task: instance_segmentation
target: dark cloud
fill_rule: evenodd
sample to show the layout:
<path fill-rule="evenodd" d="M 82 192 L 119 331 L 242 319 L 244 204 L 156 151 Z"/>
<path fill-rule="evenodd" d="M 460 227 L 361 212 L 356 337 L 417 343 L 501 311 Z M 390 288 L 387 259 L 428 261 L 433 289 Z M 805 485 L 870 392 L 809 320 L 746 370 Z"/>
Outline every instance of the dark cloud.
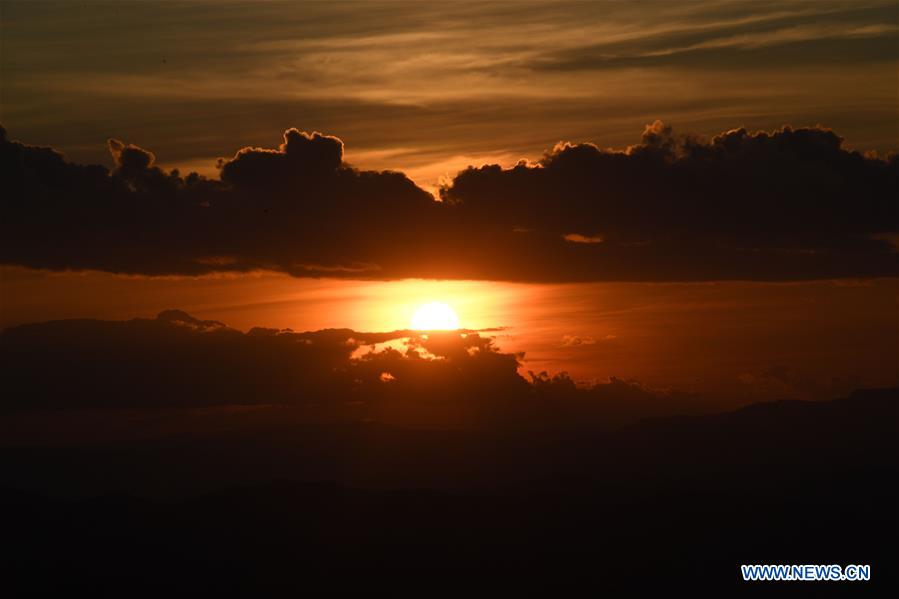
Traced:
<path fill-rule="evenodd" d="M 122 321 L 72 320 L 31 324 L 7 329 L 0 333 L 0 349 L 5 395 L 1 411 L 172 408 L 253 405 L 314 406 L 339 416 L 438 426 L 515 425 L 607 426 L 643 416 L 700 410 L 711 405 L 690 394 L 652 390 L 619 379 L 580 388 L 565 374 L 531 374 L 528 380 L 517 373 L 523 354 L 502 353 L 490 339 L 475 331 L 430 332 L 406 331 L 368 333 L 339 328 L 310 332 L 256 328 L 244 333 L 217 321 L 197 319 L 180 310 L 166 310 L 153 319 Z"/>
<path fill-rule="evenodd" d="M 895 193 L 899 186 L 899 160 L 868 157 L 843 148 L 841 137 L 826 128 L 784 128 L 771 133 L 731 130 L 709 140 L 677 133 L 658 121 L 646 127 L 641 142 L 623 151 L 603 150 L 591 144 L 559 144 L 535 164 L 521 163 L 511 168 L 487 165 L 462 171 L 434 198 L 400 172 L 358 170 L 343 161 L 343 142 L 335 137 L 289 129 L 278 149 L 246 148 L 220 161 L 221 181 L 159 169 L 151 152 L 116 140 L 108 142 L 116 168 L 76 165 L 52 150 L 3 139 L 0 151 L 4 179 L 1 262 L 39 268 L 88 269 L 152 275 L 271 269 L 295 275 L 387 279 L 407 277 L 545 281 L 754 279 L 775 280 L 885 276 L 897 273 L 897 255 L 887 238 L 898 231 Z"/>
<path fill-rule="evenodd" d="M 606 151 L 589 144 L 560 144 L 536 165 L 521 164 L 508 170 L 492 165 L 462 171 L 442 193 L 443 199 L 473 215 L 473 219 L 523 231 L 519 236 L 552 253 L 567 277 L 649 280 L 724 279 L 797 279 L 823 277 L 892 275 L 896 273 L 896 255 L 889 244 L 873 237 L 897 230 L 895 190 L 899 189 L 899 161 L 870 159 L 842 148 L 842 139 L 827 128 L 782 129 L 770 134 L 733 130 L 705 141 L 689 135 L 675 135 L 669 126 L 657 121 L 645 129 L 641 143 L 621 152 Z M 546 237 L 568 244 L 548 244 Z"/>
<path fill-rule="evenodd" d="M 293 180 L 299 182 L 306 178 L 319 176 L 326 177 L 336 172 L 343 165 L 343 142 L 338 138 L 317 133 L 310 134 L 291 128 L 284 133 L 284 141 L 276 151 L 256 148 L 246 148 L 238 152 L 232 161 L 221 161 L 221 179 L 238 187 L 259 188 L 282 184 Z"/>

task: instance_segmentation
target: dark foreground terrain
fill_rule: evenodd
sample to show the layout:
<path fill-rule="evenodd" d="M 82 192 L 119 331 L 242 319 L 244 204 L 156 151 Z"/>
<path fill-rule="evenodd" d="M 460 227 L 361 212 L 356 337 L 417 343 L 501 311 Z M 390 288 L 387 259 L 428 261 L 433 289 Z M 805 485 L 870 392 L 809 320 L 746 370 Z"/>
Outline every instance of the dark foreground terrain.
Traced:
<path fill-rule="evenodd" d="M 167 412 L 150 416 L 124 412 L 113 417 L 82 412 L 10 416 L 0 457 L 3 476 L 4 585 L 16 595 L 77 592 L 87 595 L 264 594 L 268 592 L 376 591 L 424 596 L 447 593 L 513 595 L 523 591 L 558 596 L 604 591 L 623 596 L 671 592 L 724 596 L 762 589 L 810 596 L 890 592 L 897 586 L 897 433 L 899 393 L 891 390 L 861 392 L 831 402 L 781 402 L 753 405 L 732 413 L 651 419 L 610 432 L 450 432 L 416 431 L 363 422 L 308 422 L 293 409 Z M 743 583 L 740 563 L 872 564 L 871 583 Z M 55 428 L 83 431 L 76 439 L 61 433 L 48 439 L 21 431 L 56 417 Z M 92 425 L 106 434 L 85 435 Z"/>

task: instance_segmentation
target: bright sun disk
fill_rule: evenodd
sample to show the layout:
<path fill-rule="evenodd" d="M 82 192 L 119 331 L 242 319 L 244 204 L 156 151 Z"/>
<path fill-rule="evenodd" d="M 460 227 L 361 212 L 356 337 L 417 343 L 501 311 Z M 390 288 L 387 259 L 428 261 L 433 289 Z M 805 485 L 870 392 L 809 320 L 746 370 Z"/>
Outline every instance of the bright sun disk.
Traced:
<path fill-rule="evenodd" d="M 459 319 L 455 312 L 450 306 L 445 303 L 439 302 L 432 302 L 421 305 L 415 312 L 411 321 L 411 328 L 418 330 L 454 330 L 459 328 Z"/>

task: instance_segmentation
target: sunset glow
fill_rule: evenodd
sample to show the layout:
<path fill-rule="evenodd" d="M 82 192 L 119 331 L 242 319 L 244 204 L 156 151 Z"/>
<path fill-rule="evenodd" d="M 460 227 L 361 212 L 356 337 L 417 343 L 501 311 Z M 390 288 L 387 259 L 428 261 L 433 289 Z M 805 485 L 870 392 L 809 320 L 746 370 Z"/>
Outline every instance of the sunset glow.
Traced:
<path fill-rule="evenodd" d="M 897 0 L 692 0 L 410 1 L 0 0 L 0 441 L 4 471 L 0 498 L 16 516 L 3 531 L 15 565 L 3 582 L 10 595 L 68 595 L 86 587 L 108 596 L 159 595 L 172 588 L 256 597 L 375 593 L 417 597 L 441 592 L 654 597 L 685 587 L 714 597 L 740 594 L 764 579 L 891 585 L 895 578 L 895 475 L 899 453 L 899 113 Z"/>
<path fill-rule="evenodd" d="M 459 328 L 459 319 L 455 312 L 450 306 L 445 303 L 439 302 L 429 302 L 418 308 L 412 318 L 411 323 L 411 328 L 418 330 L 454 330 Z"/>

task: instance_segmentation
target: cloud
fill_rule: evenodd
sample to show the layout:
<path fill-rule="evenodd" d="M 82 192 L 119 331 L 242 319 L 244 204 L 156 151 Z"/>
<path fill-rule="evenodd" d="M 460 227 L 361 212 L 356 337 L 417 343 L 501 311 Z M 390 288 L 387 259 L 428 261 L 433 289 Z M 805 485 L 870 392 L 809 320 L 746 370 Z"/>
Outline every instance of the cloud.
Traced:
<path fill-rule="evenodd" d="M 619 338 L 613 334 L 607 334 L 599 338 L 588 336 L 571 335 L 566 334 L 562 336 L 562 347 L 574 347 L 592 345 L 599 343 L 609 343 L 614 342 Z"/>
<path fill-rule="evenodd" d="M 3 116 L 20 139 L 61 148 L 80 163 L 107 160 L 98 137 L 114 136 L 153 150 L 165 167 L 182 166 L 210 175 L 216 158 L 244 146 L 277 147 L 277 133 L 291 125 L 337 134 L 348 142 L 350 161 L 368 168 L 398 168 L 429 189 L 447 173 L 444 163 L 452 156 L 488 156 L 500 150 L 513 158 L 482 160 L 510 164 L 520 156 L 534 156 L 558 140 L 589 135 L 603 146 L 628 144 L 650 114 L 711 134 L 734 124 L 771 128 L 784 123 L 828 123 L 860 148 L 888 149 L 896 144 L 895 76 L 896 56 L 888 28 L 896 26 L 894 2 L 860 1 L 851 3 L 759 2 L 630 4 L 544 2 L 521 6 L 410 5 L 403 15 L 368 2 L 352 9 L 327 3 L 298 12 L 286 3 L 254 15 L 251 28 L 239 5 L 220 6 L 213 24 L 202 4 L 114 13 L 99 5 L 58 5 L 52 28 L 39 5 L 24 3 L 6 9 L 5 53 Z M 798 65 L 784 44 L 753 49 L 758 37 L 799 29 L 822 39 L 823 48 L 803 47 Z M 711 68 L 689 69 L 689 58 L 664 53 L 732 41 L 716 58 L 716 49 L 697 48 Z M 591 68 L 589 59 L 604 55 L 623 60 L 645 60 L 638 68 Z M 134 43 L 142 30 L 153 30 L 166 44 Z M 738 68 L 753 51 L 767 51 L 769 56 L 754 56 L 755 69 Z M 382 157 L 396 148 L 407 150 L 401 159 Z M 586 55 L 587 69 L 565 70 Z M 861 49 L 849 55 L 840 44 L 847 40 Z M 846 38 L 853 33 L 871 32 L 868 38 Z"/>
<path fill-rule="evenodd" d="M 584 337 L 565 334 L 562 338 L 562 346 L 567 347 L 571 347 L 585 345 L 593 345 L 598 341 L 593 337 Z"/>
<path fill-rule="evenodd" d="M 0 359 L 5 391 L 0 412 L 21 412 L 39 410 L 116 410 L 142 408 L 188 408 L 242 405 L 279 405 L 327 410 L 337 416 L 442 426 L 518 424 L 607 426 L 638 417 L 698 410 L 703 404 L 696 396 L 647 389 L 637 383 L 618 380 L 580 387 L 562 372 L 550 378 L 545 372 L 526 379 L 518 373 L 523 355 L 498 351 L 492 339 L 474 331 L 431 332 L 401 331 L 366 333 L 341 328 L 309 332 L 256 328 L 244 333 L 212 320 L 200 320 L 180 310 L 165 310 L 155 318 L 124 321 L 72 320 L 38 323 L 9 328 L 0 333 Z"/>
<path fill-rule="evenodd" d="M 84 269 L 151 275 L 274 270 L 305 277 L 489 279 L 527 281 L 689 281 L 729 279 L 788 280 L 895 275 L 899 262 L 890 241 L 897 231 L 895 188 L 899 188 L 899 158 L 882 159 L 846 150 L 836 132 L 823 128 L 783 128 L 770 133 L 735 129 L 706 140 L 656 121 L 645 128 L 640 142 L 618 152 L 587 144 L 559 143 L 536 163 L 521 162 L 510 168 L 493 165 L 465 168 L 440 189 L 439 202 L 400 172 L 359 170 L 344 162 L 344 143 L 337 137 L 288 129 L 277 149 L 245 148 L 219 163 L 221 180 L 160 169 L 152 152 L 115 139 L 108 142 L 116 168 L 73 164 L 53 150 L 8 140 L 4 130 L 0 150 L 4 186 L 1 262 L 37 268 Z"/>
<path fill-rule="evenodd" d="M 323 177 L 329 176 L 341 168 L 343 161 L 343 144 L 340 139 L 315 132 L 311 134 L 292 128 L 284 132 L 284 141 L 276 151 L 258 148 L 246 148 L 239 151 L 233 159 L 220 161 L 221 179 L 240 188 L 263 188 L 274 185 L 279 185 L 294 181 L 301 182 L 305 179 L 318 176 Z"/>
<path fill-rule="evenodd" d="M 897 32 L 894 7 L 887 3 L 869 6 L 837 7 L 791 7 L 787 10 L 762 13 L 737 6 L 734 13 L 716 21 L 696 21 L 672 26 L 655 28 L 625 36 L 611 36 L 597 43 L 576 45 L 547 51 L 531 59 L 527 65 L 536 71 L 584 71 L 632 68 L 672 67 L 682 69 L 769 69 L 774 65 L 788 64 L 792 66 L 849 64 L 863 65 L 895 61 L 895 53 L 889 51 Z"/>
<path fill-rule="evenodd" d="M 535 166 L 519 164 L 507 170 L 494 164 L 462 171 L 442 193 L 445 202 L 460 206 L 476 220 L 529 231 L 532 246 L 542 245 L 544 257 L 554 253 L 558 268 L 574 279 L 676 280 L 729 278 L 776 279 L 894 275 L 897 264 L 881 235 L 897 228 L 895 189 L 899 187 L 899 161 L 870 160 L 842 148 L 842 139 L 827 128 L 781 129 L 772 133 L 731 130 L 706 141 L 690 135 L 676 135 L 670 127 L 658 121 L 645 128 L 641 143 L 620 152 L 603 150 L 590 144 L 559 144 Z M 540 234 L 576 241 L 602 238 L 602 243 L 569 243 L 566 252 L 538 238 Z"/>
<path fill-rule="evenodd" d="M 601 235 L 584 235 L 576 233 L 571 233 L 563 236 L 564 240 L 574 243 L 600 243 L 604 240 Z"/>

